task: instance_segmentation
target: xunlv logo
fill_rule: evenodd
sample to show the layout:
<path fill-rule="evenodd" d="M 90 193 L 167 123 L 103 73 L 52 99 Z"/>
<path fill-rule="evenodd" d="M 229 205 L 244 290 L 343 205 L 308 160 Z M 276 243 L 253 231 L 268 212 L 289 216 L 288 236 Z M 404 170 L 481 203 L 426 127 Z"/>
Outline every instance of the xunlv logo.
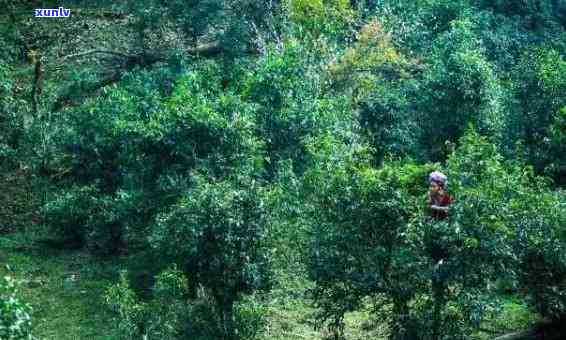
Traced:
<path fill-rule="evenodd" d="M 65 9 L 62 7 L 57 8 L 59 9 L 35 9 L 35 17 L 69 17 L 70 15 L 71 10 L 69 9 Z"/>

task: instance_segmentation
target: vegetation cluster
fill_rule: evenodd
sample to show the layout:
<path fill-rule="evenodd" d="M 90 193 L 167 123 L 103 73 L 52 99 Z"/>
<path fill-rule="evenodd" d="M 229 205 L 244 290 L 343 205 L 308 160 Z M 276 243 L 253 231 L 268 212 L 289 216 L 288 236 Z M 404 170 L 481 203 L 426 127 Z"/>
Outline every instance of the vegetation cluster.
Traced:
<path fill-rule="evenodd" d="M 520 302 L 531 318 L 559 324 L 566 316 L 566 2 L 551 0 L 295 0 L 67 1 L 71 18 L 30 18 L 38 2 L 5 1 L 7 9 L 0 22 L 0 98 L 0 188 L 8 188 L 0 208 L 0 237 L 18 232 L 47 234 L 40 245 L 88 254 L 103 262 L 141 253 L 148 261 L 120 270 L 100 298 L 112 312 L 117 339 L 267 339 L 275 302 L 297 299 L 313 308 L 309 318 L 323 338 L 347 339 L 349 314 L 365 313 L 366 325 L 359 337 L 368 337 L 378 327 L 383 337 L 401 340 L 483 339 L 512 331 L 498 324 L 510 299 Z M 9 278 L 0 283 L 0 339 L 31 339 L 33 314 Z M 434 220 L 427 205 L 428 174 L 436 169 L 448 175 L 448 190 L 455 200 L 447 220 Z M 16 176 L 24 189 L 10 190 Z"/>

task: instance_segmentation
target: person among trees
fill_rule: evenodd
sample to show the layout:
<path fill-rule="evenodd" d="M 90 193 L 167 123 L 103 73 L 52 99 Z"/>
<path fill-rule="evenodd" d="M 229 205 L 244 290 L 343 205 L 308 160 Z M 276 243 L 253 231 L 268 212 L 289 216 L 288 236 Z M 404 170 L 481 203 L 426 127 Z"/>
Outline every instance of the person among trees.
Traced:
<path fill-rule="evenodd" d="M 454 199 L 444 190 L 447 184 L 447 176 L 442 173 L 438 171 L 433 171 L 429 176 L 429 184 L 428 203 L 431 210 L 431 214 L 434 219 L 440 220 L 448 217 L 449 209 Z"/>

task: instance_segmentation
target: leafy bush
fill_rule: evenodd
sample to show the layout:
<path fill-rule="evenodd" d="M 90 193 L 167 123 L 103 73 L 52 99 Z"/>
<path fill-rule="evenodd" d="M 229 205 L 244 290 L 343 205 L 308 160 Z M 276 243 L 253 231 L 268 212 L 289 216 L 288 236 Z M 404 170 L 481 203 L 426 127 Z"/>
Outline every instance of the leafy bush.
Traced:
<path fill-rule="evenodd" d="M 193 278 L 189 290 L 195 295 L 198 285 L 202 285 L 213 298 L 220 320 L 220 326 L 225 337 L 230 338 L 235 335 L 234 316 L 234 306 L 243 294 L 249 294 L 255 291 L 269 288 L 270 269 L 265 247 L 266 225 L 265 194 L 259 184 L 248 178 L 243 177 L 233 180 L 211 182 L 201 177 L 196 177 L 196 183 L 193 189 L 187 192 L 169 211 L 158 216 L 157 223 L 152 231 L 150 242 L 163 257 L 179 264 L 189 278 Z"/>
<path fill-rule="evenodd" d="M 560 143 L 560 138 L 556 129 L 561 123 L 561 110 L 566 102 L 566 60 L 560 52 L 548 47 L 528 48 L 523 54 L 518 64 L 513 71 L 516 86 L 515 97 L 517 104 L 514 108 L 516 112 L 510 120 L 509 142 L 520 142 L 526 152 L 526 160 L 533 165 L 537 174 L 545 173 L 552 176 L 559 184 L 563 184 L 564 171 L 562 162 L 563 154 L 556 142 Z"/>
<path fill-rule="evenodd" d="M 332 38 L 338 37 L 342 38 L 348 34 L 348 28 L 354 22 L 355 14 L 351 7 L 350 2 L 343 0 L 287 0 L 289 16 L 292 22 L 299 24 L 300 29 L 303 29 L 314 36 L 325 35 Z"/>
<path fill-rule="evenodd" d="M 190 187 L 190 171 L 198 169 L 217 179 L 226 176 L 235 168 L 261 171 L 263 165 L 262 144 L 254 135 L 253 107 L 241 101 L 238 96 L 220 93 L 220 68 L 204 63 L 198 72 L 190 72 L 178 78 L 170 94 L 166 95 L 157 82 L 162 79 L 159 72 L 135 74 L 126 79 L 124 85 L 104 95 L 102 99 L 73 110 L 74 114 L 59 117 L 54 146 L 57 156 L 50 160 L 50 173 L 48 179 L 57 188 L 56 193 L 48 196 L 45 209 L 48 224 L 64 238 L 77 240 L 77 244 L 87 244 L 106 253 L 115 253 L 130 240 L 144 240 L 146 231 L 158 212 L 173 204 L 184 191 Z"/>
<path fill-rule="evenodd" d="M 431 65 L 426 70 L 423 87 L 424 93 L 418 96 L 420 112 L 419 119 L 420 134 L 423 151 L 428 152 L 431 160 L 443 160 L 450 153 L 450 148 L 446 148 L 446 141 L 454 143 L 462 136 L 468 124 L 473 123 L 483 135 L 489 136 L 493 142 L 501 141 L 507 118 L 503 105 L 503 90 L 492 65 L 485 56 L 484 48 L 477 37 L 474 29 L 475 23 L 468 19 L 453 21 L 450 25 L 450 29 L 440 36 L 432 55 Z"/>
<path fill-rule="evenodd" d="M 92 187 L 83 187 L 81 188 L 76 186 L 59 193 L 52 193 L 47 203 L 41 208 L 44 215 L 45 221 L 55 233 L 61 237 L 68 246 L 82 246 L 85 244 L 90 231 L 87 224 L 92 214 L 94 207 L 94 197 L 97 193 L 96 189 Z"/>
<path fill-rule="evenodd" d="M 122 339 L 172 340 L 189 338 L 199 340 L 206 340 L 223 338 L 223 332 L 213 300 L 202 287 L 191 298 L 187 278 L 174 267 L 159 274 L 156 279 L 151 298 L 147 301 L 142 301 L 130 287 L 126 272 L 121 273 L 120 280 L 116 285 L 109 287 L 106 296 L 107 303 L 116 314 L 118 333 Z M 235 338 L 249 340 L 259 339 L 264 329 L 265 325 L 263 318 L 264 309 L 261 304 L 253 299 L 248 299 L 235 304 Z"/>
<path fill-rule="evenodd" d="M 402 233 L 406 227 L 403 223 L 408 217 L 416 201 L 399 182 L 414 182 L 411 174 L 424 176 L 419 167 L 386 164 L 379 170 L 371 169 L 366 148 L 361 145 L 350 148 L 329 136 L 314 141 L 311 148 L 314 165 L 305 176 L 308 201 L 312 216 L 311 241 L 305 254 L 308 274 L 317 283 L 312 292 L 316 305 L 320 308 L 319 321 L 328 325 L 336 337 L 342 337 L 344 313 L 358 309 L 364 297 L 384 294 L 394 301 L 396 308 L 406 308 L 408 289 L 400 289 L 416 271 L 408 264 L 409 255 L 403 247 Z"/>
<path fill-rule="evenodd" d="M 32 322 L 30 314 L 31 310 L 30 306 L 21 300 L 18 291 L 16 282 L 11 277 L 4 277 L 0 282 L 0 338 L 8 340 L 30 340 L 35 338 L 32 335 Z"/>
<path fill-rule="evenodd" d="M 540 180 L 535 180 L 533 175 L 533 184 L 529 191 L 523 192 L 513 201 L 516 211 L 507 218 L 516 231 L 515 245 L 515 251 L 518 261 L 516 272 L 518 279 L 519 292 L 527 297 L 527 301 L 543 316 L 555 319 L 564 317 L 566 310 L 566 296 L 563 291 L 566 286 L 566 231 L 564 227 L 566 220 L 566 214 L 564 208 L 566 197 L 563 192 L 552 192 L 548 190 L 548 185 Z"/>
<path fill-rule="evenodd" d="M 23 135 L 23 116 L 18 114 L 18 107 L 15 99 L 11 95 L 13 83 L 10 76 L 13 69 L 2 61 L 0 64 L 0 129 L 4 131 L 0 137 L 0 166 L 3 171 L 15 166 L 18 156 L 17 150 L 21 143 Z"/>
<path fill-rule="evenodd" d="M 327 46 L 321 42 L 322 47 L 312 50 L 303 46 L 298 40 L 290 40 L 281 51 L 273 47 L 258 61 L 255 72 L 249 74 L 244 80 L 242 96 L 246 101 L 255 104 L 256 132 L 266 144 L 268 176 L 277 172 L 278 161 L 291 159 L 296 173 L 303 173 L 305 166 L 305 140 L 326 131 L 349 127 L 350 118 L 346 96 L 330 96 L 326 91 L 326 84 L 325 72 L 319 64 L 321 54 L 328 55 L 328 51 L 322 52 Z"/>
<path fill-rule="evenodd" d="M 563 214 L 559 213 L 560 195 L 553 194 L 520 164 L 507 164 L 492 143 L 472 131 L 468 131 L 460 141 L 460 146 L 450 157 L 445 170 L 450 178 L 449 192 L 457 198 L 451 209 L 449 220 L 433 221 L 425 211 L 426 175 L 437 166 L 386 162 L 378 169 L 372 169 L 363 158 L 356 158 L 334 145 L 331 152 L 322 144 L 318 144 L 319 163 L 306 176 L 312 202 L 312 238 L 306 257 L 309 275 L 317 283 L 312 294 L 320 311 L 319 320 L 328 323 L 338 337 L 342 331 L 344 313 L 360 308 L 365 296 L 386 302 L 376 307 L 375 313 L 392 313 L 390 318 L 392 335 L 398 338 L 465 339 L 487 317 L 498 311 L 495 283 L 502 279 L 513 280 L 519 272 L 520 280 L 539 304 L 539 312 L 556 316 L 563 310 L 563 295 L 559 287 L 563 284 Z M 538 199 L 539 203 L 529 208 L 529 203 L 524 206 L 518 202 L 532 202 Z M 331 168 L 324 165 L 329 161 L 335 163 Z"/>
<path fill-rule="evenodd" d="M 549 151 L 548 159 L 549 163 L 545 169 L 546 172 L 559 184 L 563 186 L 566 184 L 566 106 L 564 106 L 555 117 L 554 120 L 547 129 L 547 133 L 549 137 L 547 142 Z"/>
<path fill-rule="evenodd" d="M 359 112 L 358 116 L 360 126 L 364 129 L 375 152 L 376 163 L 381 162 L 386 155 L 403 156 L 412 155 L 415 150 L 417 126 L 415 122 L 409 98 L 412 81 L 410 70 L 412 65 L 405 56 L 396 49 L 390 35 L 383 28 L 382 24 L 374 19 L 363 26 L 356 36 L 357 40 L 352 46 L 345 50 L 339 61 L 330 63 L 328 68 L 332 77 L 334 88 L 347 93 L 351 96 L 352 107 Z"/>

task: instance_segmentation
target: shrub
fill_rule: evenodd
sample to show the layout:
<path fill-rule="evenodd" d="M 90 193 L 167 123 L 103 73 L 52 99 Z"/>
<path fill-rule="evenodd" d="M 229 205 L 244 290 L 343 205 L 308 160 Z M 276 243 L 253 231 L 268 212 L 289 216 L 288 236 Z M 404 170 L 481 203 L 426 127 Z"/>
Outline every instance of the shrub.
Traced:
<path fill-rule="evenodd" d="M 527 302 L 538 312 L 543 316 L 553 319 L 563 318 L 566 314 L 566 296 L 564 288 L 566 284 L 566 215 L 564 207 L 566 200 L 563 192 L 551 192 L 543 181 L 535 180 L 533 175 L 533 184 L 528 191 L 524 192 L 512 202 L 516 209 L 513 215 L 509 215 L 509 223 L 516 232 L 515 245 L 515 251 L 518 261 L 516 272 L 518 279 L 519 292 L 527 298 Z"/>
<path fill-rule="evenodd" d="M 86 242 L 89 232 L 87 224 L 94 208 L 94 197 L 97 193 L 96 189 L 92 187 L 79 187 L 75 186 L 62 192 L 55 193 L 51 193 L 49 199 L 42 209 L 45 221 L 54 232 L 63 239 L 67 246 L 74 247 L 72 246 L 80 247 L 87 243 Z"/>
<path fill-rule="evenodd" d="M 107 290 L 106 301 L 116 315 L 118 333 L 121 339 L 127 339 L 169 340 L 189 338 L 199 340 L 219 339 L 224 337 L 219 316 L 214 305 L 214 301 L 202 287 L 198 289 L 195 295 L 191 297 L 187 279 L 180 271 L 174 267 L 159 274 L 154 285 L 151 298 L 143 302 L 130 287 L 126 272 L 122 272 L 118 283 Z M 265 327 L 264 316 L 265 307 L 251 297 L 236 304 L 235 309 L 235 338 L 249 340 L 259 339 Z"/>
<path fill-rule="evenodd" d="M 55 156 L 49 163 L 50 173 L 47 179 L 57 188 L 54 194 L 49 195 L 44 209 L 47 223 L 64 239 L 75 240 L 77 245 L 87 245 L 104 253 L 115 253 L 127 244 L 129 240 L 145 240 L 145 233 L 157 214 L 175 202 L 182 193 L 190 187 L 190 172 L 197 168 L 215 178 L 224 178 L 235 168 L 261 171 L 263 165 L 262 144 L 254 135 L 253 106 L 245 104 L 238 96 L 220 93 L 220 68 L 205 63 L 196 71 L 188 72 L 177 79 L 171 93 L 166 95 L 159 90 L 160 71 L 144 72 L 126 77 L 123 84 L 99 98 L 73 110 L 73 114 L 59 116 L 54 141 Z"/>
<path fill-rule="evenodd" d="M 193 295 L 199 285 L 203 286 L 214 300 L 214 304 L 220 319 L 220 327 L 225 338 L 235 337 L 234 305 L 242 295 L 269 288 L 270 270 L 265 246 L 266 226 L 266 213 L 263 189 L 253 180 L 243 177 L 231 180 L 211 182 L 197 175 L 195 187 L 184 196 L 166 213 L 159 215 L 149 241 L 163 257 L 177 263 L 192 280 L 190 287 Z"/>
<path fill-rule="evenodd" d="M 300 24 L 300 28 L 316 37 L 320 35 L 326 35 L 333 38 L 337 37 L 342 38 L 348 33 L 348 29 L 353 23 L 355 17 L 355 13 L 351 7 L 350 2 L 343 0 L 288 0 L 287 4 L 289 16 L 293 23 Z"/>
<path fill-rule="evenodd" d="M 559 133 L 564 115 L 561 111 L 566 103 L 566 60 L 560 52 L 549 47 L 529 48 L 524 52 L 513 72 L 514 82 L 516 84 L 515 97 L 517 104 L 514 108 L 515 113 L 510 119 L 509 128 L 510 142 L 514 143 L 520 140 L 526 154 L 526 160 L 533 165 L 536 173 L 550 175 L 559 184 L 563 185 L 565 173 L 564 167 L 563 144 Z"/>
<path fill-rule="evenodd" d="M 261 137 L 265 143 L 268 158 L 267 165 L 268 174 L 273 175 L 280 160 L 292 160 L 294 168 L 298 173 L 303 173 L 306 154 L 304 141 L 325 131 L 346 127 L 350 118 L 346 96 L 328 94 L 325 90 L 327 81 L 324 77 L 324 70 L 319 66 L 320 59 L 327 57 L 329 53 L 320 51 L 327 47 L 323 42 L 320 50 L 310 50 L 295 40 L 290 40 L 281 51 L 272 47 L 258 62 L 256 70 L 245 79 L 243 87 L 243 98 L 254 105 L 256 121 L 256 135 Z"/>
<path fill-rule="evenodd" d="M 495 283 L 501 279 L 513 280 L 519 274 L 520 280 L 543 314 L 557 316 L 564 311 L 564 297 L 560 288 L 564 281 L 564 214 L 559 211 L 561 201 L 560 194 L 554 194 L 523 165 L 506 163 L 488 139 L 470 130 L 460 140 L 460 147 L 450 156 L 445 170 L 449 178 L 449 192 L 456 197 L 448 220 L 436 221 L 428 217 L 425 209 L 426 175 L 437 166 L 386 161 L 379 169 L 372 169 L 366 161 L 343 152 L 336 144 L 329 154 L 323 144 L 317 148 L 322 169 L 315 167 L 306 176 L 312 202 L 312 239 L 306 255 L 308 273 L 316 284 L 312 294 L 319 312 L 319 320 L 334 329 L 336 337 L 341 337 L 344 313 L 360 308 L 364 297 L 380 298 L 385 302 L 374 309 L 377 314 L 392 312 L 390 319 L 393 337 L 403 339 L 464 339 L 479 326 L 484 319 L 499 310 Z M 326 167 L 329 160 L 334 166 Z"/>
<path fill-rule="evenodd" d="M 445 146 L 446 141 L 456 143 L 470 123 L 474 123 L 482 134 L 491 138 L 492 142 L 501 141 L 502 134 L 505 130 L 506 118 L 506 113 L 503 106 L 504 94 L 493 64 L 485 56 L 484 47 L 476 36 L 475 29 L 476 24 L 468 19 L 451 21 L 450 28 L 440 36 L 431 56 L 431 65 L 426 69 L 422 93 L 417 93 L 420 113 L 419 120 L 421 140 L 423 151 L 427 152 L 432 160 L 444 160 L 450 151 Z"/>
<path fill-rule="evenodd" d="M 5 277 L 0 280 L 0 338 L 7 340 L 30 340 L 35 338 L 32 335 L 32 322 L 30 314 L 31 310 L 30 306 L 24 302 L 20 298 L 15 280 L 9 277 Z"/>

